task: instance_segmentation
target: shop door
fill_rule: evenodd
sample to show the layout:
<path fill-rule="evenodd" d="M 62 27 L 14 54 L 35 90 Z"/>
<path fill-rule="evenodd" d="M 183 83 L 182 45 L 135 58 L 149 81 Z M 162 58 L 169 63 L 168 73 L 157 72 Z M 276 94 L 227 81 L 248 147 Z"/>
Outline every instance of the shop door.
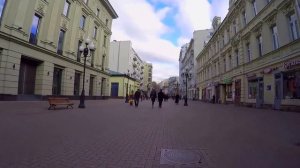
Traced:
<path fill-rule="evenodd" d="M 279 110 L 280 110 L 281 103 L 283 96 L 283 77 L 282 73 L 278 73 L 280 74 L 275 74 L 275 92 L 274 105 L 274 109 Z"/>
<path fill-rule="evenodd" d="M 258 92 L 256 98 L 256 107 L 258 108 L 262 108 L 264 103 L 264 85 L 263 78 L 258 78 L 258 81 L 257 86 Z"/>
<path fill-rule="evenodd" d="M 239 80 L 235 82 L 235 104 L 239 105 L 241 100 L 241 80 Z"/>
<path fill-rule="evenodd" d="M 21 62 L 19 74 L 18 90 L 18 94 L 22 94 L 33 95 L 34 93 L 35 88 L 36 70 L 37 65 L 36 63 L 29 60 L 23 59 L 21 59 Z"/>
<path fill-rule="evenodd" d="M 216 86 L 216 101 L 215 99 L 216 103 L 220 103 L 220 85 Z"/>
<path fill-rule="evenodd" d="M 111 97 L 118 97 L 118 95 L 119 83 L 112 83 L 111 86 Z"/>
<path fill-rule="evenodd" d="M 56 68 L 54 68 L 53 77 L 52 94 L 53 95 L 61 95 L 61 90 L 62 74 L 63 70 L 59 68 L 54 67 Z"/>
<path fill-rule="evenodd" d="M 94 86 L 94 78 L 92 75 L 90 78 L 89 92 L 89 96 L 93 96 Z"/>
<path fill-rule="evenodd" d="M 79 72 L 75 72 L 74 83 L 74 94 L 75 96 L 79 96 L 80 90 L 80 80 L 81 74 Z"/>

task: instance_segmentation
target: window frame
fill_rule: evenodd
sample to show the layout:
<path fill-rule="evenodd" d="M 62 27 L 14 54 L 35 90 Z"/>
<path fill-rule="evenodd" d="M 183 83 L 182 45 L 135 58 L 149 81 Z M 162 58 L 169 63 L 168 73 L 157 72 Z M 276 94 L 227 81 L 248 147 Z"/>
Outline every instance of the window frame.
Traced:
<path fill-rule="evenodd" d="M 63 15 L 66 17 L 70 16 L 69 15 L 71 3 L 69 0 L 65 0 L 65 2 L 63 10 Z M 65 12 L 66 8 L 65 10 L 66 6 L 66 4 L 68 4 L 68 5 L 66 13 Z"/>
<path fill-rule="evenodd" d="M 35 13 L 33 16 L 32 22 L 30 30 L 29 41 L 29 43 L 36 45 L 37 45 L 38 38 L 40 26 L 42 18 L 39 14 Z M 38 22 L 36 26 L 37 26 L 36 28 L 35 37 L 31 36 L 33 27 L 33 23 L 35 20 L 33 19 L 38 18 Z"/>
<path fill-rule="evenodd" d="M 80 20 L 80 26 L 79 24 L 80 29 L 84 30 L 85 27 L 86 17 L 85 15 L 81 15 Z"/>
<path fill-rule="evenodd" d="M 6 4 L 7 4 L 7 0 L 4 0 L 3 7 L 2 6 L 2 11 L 0 13 L 0 24 L 1 24 L 4 12 L 5 12 Z"/>
<path fill-rule="evenodd" d="M 59 34 L 58 42 L 57 47 L 57 52 L 59 55 L 63 55 L 64 42 L 65 40 L 66 31 L 62 29 L 60 29 Z M 61 33 L 63 33 L 62 42 L 61 39 Z M 60 46 L 61 43 L 61 48 Z"/>
<path fill-rule="evenodd" d="M 275 24 L 271 26 L 272 40 L 273 46 L 273 50 L 275 50 L 279 48 L 279 40 L 278 29 L 276 24 Z"/>
<path fill-rule="evenodd" d="M 299 29 L 298 20 L 296 13 L 292 12 L 294 13 L 292 13 L 289 15 L 288 16 L 289 32 L 290 32 L 291 40 L 293 41 L 299 39 L 300 35 Z M 293 16 L 295 17 L 292 17 Z M 294 26 L 291 26 L 292 25 Z"/>

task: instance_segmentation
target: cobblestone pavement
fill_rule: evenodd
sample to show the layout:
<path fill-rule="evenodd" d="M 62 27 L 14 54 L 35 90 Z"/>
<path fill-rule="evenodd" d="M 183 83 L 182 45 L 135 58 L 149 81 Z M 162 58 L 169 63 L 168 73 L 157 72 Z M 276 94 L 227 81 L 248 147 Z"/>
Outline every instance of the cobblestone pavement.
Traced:
<path fill-rule="evenodd" d="M 295 144 L 300 143 L 300 113 L 265 110 L 261 110 L 230 105 L 216 105 L 190 101 L 188 107 L 184 107 L 182 102 L 176 106 L 173 101 L 165 102 L 161 110 L 156 106 L 153 110 L 149 101 L 143 101 L 138 108 L 125 104 L 123 100 L 100 100 L 96 101 L 86 101 L 86 109 L 77 109 L 78 101 L 75 101 L 75 109 L 47 110 L 48 102 L 0 102 L 0 168 L 161 168 L 194 167 L 189 165 L 173 165 L 161 164 L 160 158 L 162 149 L 190 150 L 205 150 L 207 154 L 208 166 L 202 167 L 231 168 L 300 168 L 300 146 Z"/>

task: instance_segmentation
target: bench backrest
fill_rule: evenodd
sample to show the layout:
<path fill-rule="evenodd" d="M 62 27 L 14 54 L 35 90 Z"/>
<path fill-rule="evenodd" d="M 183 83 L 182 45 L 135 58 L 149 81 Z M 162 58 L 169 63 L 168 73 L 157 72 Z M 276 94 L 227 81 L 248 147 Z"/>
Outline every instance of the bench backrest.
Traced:
<path fill-rule="evenodd" d="M 70 103 L 70 102 L 69 98 L 55 98 L 51 97 L 53 98 L 48 98 L 48 100 L 50 104 L 55 103 Z"/>

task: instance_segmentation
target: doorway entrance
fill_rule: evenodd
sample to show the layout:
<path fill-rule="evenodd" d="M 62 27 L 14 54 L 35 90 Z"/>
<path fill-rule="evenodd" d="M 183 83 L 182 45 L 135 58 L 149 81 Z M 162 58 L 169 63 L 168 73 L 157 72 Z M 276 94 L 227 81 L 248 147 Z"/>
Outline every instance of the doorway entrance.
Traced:
<path fill-rule="evenodd" d="M 80 83 L 81 73 L 79 72 L 75 72 L 74 83 L 74 94 L 75 96 L 79 96 L 80 90 Z"/>
<path fill-rule="evenodd" d="M 33 95 L 35 90 L 36 71 L 37 66 L 39 63 L 39 62 L 32 60 L 21 57 L 21 61 L 19 73 L 18 90 L 18 94 L 29 95 Z"/>
<path fill-rule="evenodd" d="M 118 97 L 119 83 L 112 83 L 111 86 L 111 97 Z"/>
<path fill-rule="evenodd" d="M 61 91 L 62 75 L 63 69 L 55 67 L 54 66 L 53 78 L 52 93 L 52 95 L 61 95 Z"/>
<path fill-rule="evenodd" d="M 281 73 L 277 73 L 279 74 L 275 74 L 275 92 L 274 107 L 275 110 L 280 110 L 281 103 L 283 96 L 283 74 Z"/>
<path fill-rule="evenodd" d="M 259 78 L 256 80 L 258 80 L 257 84 L 258 92 L 256 98 L 256 107 L 258 108 L 262 108 L 264 103 L 264 83 L 263 78 Z"/>
<path fill-rule="evenodd" d="M 236 105 L 239 105 L 241 101 L 241 80 L 240 79 L 236 81 L 235 82 L 235 100 L 234 101 Z"/>

